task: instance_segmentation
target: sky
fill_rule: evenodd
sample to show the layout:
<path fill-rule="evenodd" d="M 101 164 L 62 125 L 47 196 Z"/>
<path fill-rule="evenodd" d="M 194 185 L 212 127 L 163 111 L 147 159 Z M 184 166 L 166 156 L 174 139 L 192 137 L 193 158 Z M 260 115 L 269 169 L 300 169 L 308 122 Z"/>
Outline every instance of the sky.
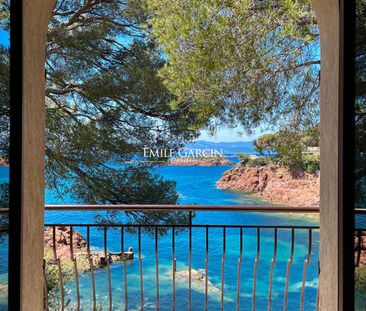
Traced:
<path fill-rule="evenodd" d="M 253 133 L 252 135 L 248 135 L 241 133 L 240 132 L 240 128 L 234 129 L 229 128 L 225 127 L 220 127 L 222 128 L 218 129 L 216 135 L 211 135 L 208 130 L 203 130 L 202 129 L 201 134 L 197 140 L 203 140 L 213 142 L 232 142 L 243 141 L 241 142 L 251 141 L 261 135 L 262 131 L 260 129 L 256 129 Z"/>

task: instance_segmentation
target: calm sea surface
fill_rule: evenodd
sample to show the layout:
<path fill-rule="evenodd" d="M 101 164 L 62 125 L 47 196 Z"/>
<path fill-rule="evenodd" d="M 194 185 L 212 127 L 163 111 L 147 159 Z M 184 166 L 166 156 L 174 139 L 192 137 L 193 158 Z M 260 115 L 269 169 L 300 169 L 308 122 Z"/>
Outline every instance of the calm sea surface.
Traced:
<path fill-rule="evenodd" d="M 231 167 L 174 167 L 170 166 L 156 169 L 164 178 L 176 181 L 180 204 L 245 205 L 267 204 L 248 193 L 216 189 L 215 184 L 225 170 Z M 318 221 L 303 216 L 287 214 L 277 215 L 262 213 L 217 212 L 198 212 L 193 223 L 206 224 L 271 225 L 318 225 Z M 254 275 L 254 264 L 257 248 L 257 231 L 253 229 L 243 229 L 243 257 L 241 268 L 240 310 L 252 310 L 252 298 Z M 209 229 L 209 239 L 208 274 L 211 284 L 208 298 L 209 310 L 220 310 L 223 234 L 222 229 Z M 225 285 L 225 310 L 235 310 L 238 278 L 239 236 L 239 229 L 227 229 L 226 240 L 226 258 L 224 267 Z M 273 256 L 273 229 L 262 229 L 260 243 L 260 259 L 257 272 L 256 303 L 257 310 L 266 310 L 268 302 L 270 264 Z M 288 310 L 299 310 L 304 262 L 308 251 L 308 233 L 304 230 L 297 230 L 295 236 L 294 258 L 290 271 Z M 278 231 L 278 248 L 273 280 L 272 310 L 283 310 L 287 262 L 291 251 L 290 231 L 284 229 Z M 160 237 L 158 242 L 159 259 L 160 310 L 172 310 L 172 256 L 171 231 L 164 236 Z M 144 310 L 152 310 L 156 308 L 155 249 L 154 239 L 146 232 L 142 232 L 142 260 L 144 296 Z M 312 242 L 312 257 L 308 268 L 305 295 L 305 310 L 315 310 L 315 306 L 318 282 L 317 277 L 319 238 L 318 232 L 314 230 Z M 127 265 L 128 303 L 128 310 L 140 310 L 140 294 L 139 263 L 136 252 L 134 261 Z M 52 211 L 45 214 L 45 223 L 87 223 L 94 222 L 95 212 L 60 212 Z M 111 273 L 113 292 L 113 310 L 124 310 L 124 281 L 122 264 L 112 264 Z M 197 228 L 192 230 L 193 240 L 193 256 L 192 269 L 199 270 L 205 268 L 205 229 Z M 177 265 L 177 272 L 182 274 L 188 269 L 188 232 L 182 232 L 175 237 L 176 247 L 175 254 Z M 95 274 L 98 305 L 104 310 L 108 310 L 108 288 L 106 269 L 98 269 Z M 92 310 L 91 278 L 89 273 L 85 273 L 79 278 L 82 310 Z M 192 310 L 204 310 L 204 283 L 194 279 L 192 283 Z M 188 282 L 185 277 L 177 279 L 177 310 L 187 310 L 188 298 Z M 1 243 L 0 282 L 7 282 L 7 241 Z M 120 252 L 120 231 L 110 230 L 108 234 L 108 250 Z M 103 250 L 103 233 L 97 229 L 91 229 L 91 244 L 93 249 Z M 49 188 L 46 193 L 46 203 L 73 203 L 68 196 L 60 200 Z M 126 234 L 125 241 L 126 248 L 131 246 L 137 251 L 137 233 Z M 75 288 L 73 283 L 67 285 L 67 299 L 71 301 L 68 307 L 71 311 L 75 297 Z M 0 168 L 0 182 L 7 180 L 8 168 Z M 0 310 L 6 310 L 4 297 L 0 302 Z M 74 228 L 84 234 L 84 228 Z"/>

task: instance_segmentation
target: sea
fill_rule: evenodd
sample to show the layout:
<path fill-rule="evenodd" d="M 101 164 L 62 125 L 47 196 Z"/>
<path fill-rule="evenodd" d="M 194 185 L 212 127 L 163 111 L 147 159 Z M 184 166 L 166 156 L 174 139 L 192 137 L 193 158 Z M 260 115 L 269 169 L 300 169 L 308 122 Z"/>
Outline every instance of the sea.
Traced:
<path fill-rule="evenodd" d="M 208 249 L 206 246 L 206 228 L 192 228 L 192 268 L 204 275 L 206 264 L 206 249 L 209 285 L 208 298 L 208 310 L 220 310 L 222 286 L 222 272 L 224 276 L 224 310 L 237 310 L 236 305 L 239 286 L 240 310 L 253 310 L 253 303 L 257 310 L 268 310 L 270 268 L 274 253 L 274 230 L 270 228 L 260 230 L 260 247 L 258 247 L 258 230 L 253 228 L 243 228 L 242 233 L 242 258 L 240 262 L 240 230 L 236 228 L 226 228 L 226 256 L 223 262 L 223 228 L 208 229 Z M 158 237 L 158 264 L 155 257 L 155 240 L 151 232 L 141 232 L 141 248 L 142 268 L 138 259 L 138 245 L 137 232 L 125 232 L 125 252 L 129 246 L 134 249 L 135 258 L 126 264 L 127 296 L 128 310 L 141 310 L 141 298 L 140 267 L 143 272 L 143 302 L 144 310 L 155 310 L 157 301 L 157 281 L 159 285 L 159 310 L 173 310 L 172 253 L 172 232 L 168 231 Z M 161 166 L 155 170 L 165 179 L 176 181 L 180 204 L 229 205 L 271 205 L 251 193 L 219 189 L 214 185 L 230 166 L 205 167 L 193 166 Z M 271 304 L 273 310 L 283 310 L 285 301 L 286 275 L 289 275 L 287 310 L 299 310 L 304 271 L 304 264 L 308 256 L 309 235 L 307 230 L 295 230 L 293 260 L 289 262 L 291 251 L 291 229 L 278 229 L 277 250 L 273 273 L 273 284 Z M 290 213 L 230 212 L 197 212 L 193 220 L 193 224 L 246 225 L 258 225 L 319 226 L 318 219 L 301 214 Z M 185 276 L 188 268 L 189 256 L 188 231 L 182 231 L 175 234 L 175 248 L 176 274 L 180 276 L 176 280 L 176 310 L 188 310 L 188 281 Z M 318 284 L 319 232 L 315 229 L 312 233 L 310 262 L 307 266 L 304 301 L 304 310 L 315 310 Z M 114 262 L 111 266 L 112 302 L 112 310 L 125 310 L 124 264 Z M 95 223 L 96 212 L 81 212 L 47 211 L 45 215 L 45 224 L 57 223 Z M 95 278 L 98 310 L 109 310 L 109 302 L 107 269 L 100 268 L 95 271 Z M 92 280 L 90 272 L 84 272 L 79 278 L 81 301 L 81 310 L 93 310 L 92 299 Z M 197 278 L 192 281 L 192 310 L 205 310 L 205 282 L 201 279 Z M 3 238 L 0 245 L 0 286 L 7 282 L 8 252 L 7 238 Z M 122 233 L 118 230 L 109 230 L 107 237 L 108 251 L 121 252 L 120 239 Z M 73 204 L 72 199 L 67 196 L 60 198 L 53 189 L 46 189 L 45 204 Z M 91 249 L 102 251 L 104 246 L 103 233 L 99 228 L 92 228 L 90 232 Z M 67 310 L 75 310 L 76 290 L 74 282 L 65 284 Z M 6 290 L 0 291 L 0 310 L 7 310 Z M 8 168 L 0 166 L 0 183 L 8 180 Z M 73 228 L 86 236 L 85 227 Z M 155 275 L 157 265 L 159 274 L 158 282 Z M 255 279 L 255 263 L 257 258 L 257 270 Z M 254 289 L 256 293 L 254 302 L 252 298 Z"/>

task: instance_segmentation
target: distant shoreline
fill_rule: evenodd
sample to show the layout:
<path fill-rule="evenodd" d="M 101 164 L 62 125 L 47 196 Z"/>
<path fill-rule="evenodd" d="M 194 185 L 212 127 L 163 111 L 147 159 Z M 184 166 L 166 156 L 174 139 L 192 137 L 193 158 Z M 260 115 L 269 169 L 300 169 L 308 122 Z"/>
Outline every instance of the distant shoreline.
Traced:
<path fill-rule="evenodd" d="M 218 158 L 220 157 L 207 158 L 201 157 L 203 158 L 187 157 L 173 157 L 175 158 L 170 158 L 166 163 L 165 165 L 168 166 L 231 166 L 235 163 L 229 160 L 225 158 L 227 157 Z"/>

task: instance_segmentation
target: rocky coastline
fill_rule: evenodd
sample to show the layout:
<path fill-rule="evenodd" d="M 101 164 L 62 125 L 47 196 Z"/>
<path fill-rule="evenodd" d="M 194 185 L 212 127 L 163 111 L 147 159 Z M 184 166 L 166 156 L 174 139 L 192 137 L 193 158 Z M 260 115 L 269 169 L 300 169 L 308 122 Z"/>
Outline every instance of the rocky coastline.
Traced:
<path fill-rule="evenodd" d="M 91 264 L 95 269 L 107 267 L 107 259 L 110 264 L 133 260 L 133 250 L 131 248 L 121 256 L 121 253 L 108 253 L 106 260 L 104 252 L 90 251 L 90 261 L 88 258 L 87 242 L 79 231 L 73 230 L 72 245 L 74 258 L 76 258 L 78 263 L 78 273 L 81 274 L 91 270 Z M 65 226 L 55 228 L 55 236 L 57 257 L 62 264 L 71 260 L 70 227 Z M 44 232 L 44 242 L 45 254 L 51 254 L 46 259 L 47 264 L 52 266 L 58 263 L 54 260 L 53 251 L 53 228 L 46 228 Z M 197 291 L 203 293 L 205 292 L 205 269 L 191 269 L 192 288 Z M 186 284 L 189 279 L 189 270 L 176 270 L 175 276 L 178 283 Z M 208 282 L 207 286 L 208 294 L 218 296 L 222 291 L 211 282 L 211 279 L 208 275 Z M 172 272 L 170 271 L 162 276 L 172 280 Z M 0 295 L 8 289 L 0 286 L 0 287 Z"/>
<path fill-rule="evenodd" d="M 55 237 L 57 257 L 63 262 L 71 259 L 70 231 L 70 227 L 66 226 L 56 227 Z M 107 260 L 111 263 L 124 261 L 121 259 L 128 260 L 133 259 L 133 250 L 129 249 L 121 257 L 121 253 L 114 253 L 108 252 L 106 257 L 104 252 L 92 250 L 90 252 L 90 264 L 92 263 L 95 268 L 103 267 L 107 264 Z M 81 234 L 74 229 L 72 239 L 73 241 L 72 246 L 74 257 L 77 258 L 82 257 L 88 261 L 87 242 Z M 44 245 L 45 253 L 49 252 L 53 252 L 53 228 L 46 228 L 44 231 Z M 84 267 L 90 268 L 87 263 Z M 54 261 L 52 256 L 50 263 Z M 78 271 L 81 273 L 84 271 Z"/>
<path fill-rule="evenodd" d="M 198 158 L 192 157 L 175 157 L 169 159 L 166 164 L 168 166 L 230 166 L 234 164 L 233 162 L 229 160 L 224 157 L 206 157 L 208 158 L 202 157 Z"/>
<path fill-rule="evenodd" d="M 269 202 L 287 205 L 297 207 L 305 207 L 315 206 L 319 207 L 320 203 L 320 196 L 319 181 L 320 173 L 317 172 L 313 174 L 302 171 L 292 172 L 285 168 L 273 165 L 267 166 L 249 167 L 239 162 L 236 166 L 225 172 L 216 185 L 220 189 L 226 189 L 250 192 L 254 192 L 256 196 L 261 197 Z"/>

